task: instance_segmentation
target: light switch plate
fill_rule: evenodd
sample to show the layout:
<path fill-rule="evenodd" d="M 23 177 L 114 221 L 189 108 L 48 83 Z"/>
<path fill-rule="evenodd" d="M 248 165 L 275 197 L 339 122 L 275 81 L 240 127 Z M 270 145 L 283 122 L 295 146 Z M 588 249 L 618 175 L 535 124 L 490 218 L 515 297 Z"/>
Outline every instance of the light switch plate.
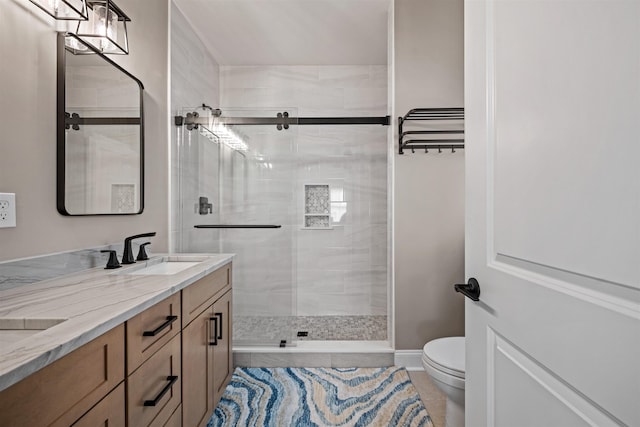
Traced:
<path fill-rule="evenodd" d="M 15 197 L 15 193 L 0 193 L 0 228 L 5 228 L 16 227 L 16 214 Z"/>

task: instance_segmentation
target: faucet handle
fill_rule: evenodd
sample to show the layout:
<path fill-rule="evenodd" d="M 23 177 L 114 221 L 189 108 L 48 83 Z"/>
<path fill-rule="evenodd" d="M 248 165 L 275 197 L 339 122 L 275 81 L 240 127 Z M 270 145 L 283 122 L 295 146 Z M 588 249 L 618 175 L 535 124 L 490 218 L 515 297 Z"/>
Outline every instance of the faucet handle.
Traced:
<path fill-rule="evenodd" d="M 212 214 L 213 204 L 208 202 L 208 197 L 204 197 L 203 196 L 199 197 L 199 214 L 201 215 Z"/>
<path fill-rule="evenodd" d="M 141 261 L 148 260 L 149 258 L 144 247 L 150 244 L 152 242 L 146 242 L 139 245 L 139 251 L 137 256 L 136 261 Z"/>
<path fill-rule="evenodd" d="M 110 254 L 109 259 L 105 268 L 106 269 L 113 269 L 120 268 L 121 266 L 118 260 L 117 255 L 115 250 L 102 250 L 99 252 L 104 253 L 108 253 Z"/>

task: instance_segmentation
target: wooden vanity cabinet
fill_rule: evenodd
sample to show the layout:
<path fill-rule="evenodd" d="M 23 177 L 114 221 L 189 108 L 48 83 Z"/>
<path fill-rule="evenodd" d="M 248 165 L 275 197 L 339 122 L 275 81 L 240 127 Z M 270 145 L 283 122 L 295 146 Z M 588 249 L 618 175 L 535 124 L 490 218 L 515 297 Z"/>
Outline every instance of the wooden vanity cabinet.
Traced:
<path fill-rule="evenodd" d="M 155 427 L 206 426 L 232 374 L 231 262 L 179 292 L 152 306 L 120 325 L 0 393 L 0 427 L 63 426 Z"/>
<path fill-rule="evenodd" d="M 121 386 L 124 379 L 125 364 L 124 339 L 124 324 L 115 328 L 72 352 L 0 393 L 0 426 L 14 427 L 27 426 L 55 426 L 86 425 L 86 421 L 100 419 L 99 423 L 108 420 L 110 426 L 124 426 L 125 410 L 124 390 Z"/>
<path fill-rule="evenodd" d="M 231 265 L 229 264 L 183 290 L 183 322 L 189 315 L 189 320 L 185 325 L 182 332 L 183 342 L 183 427 L 206 426 L 208 421 L 232 375 L 231 303 L 232 299 L 231 284 Z"/>

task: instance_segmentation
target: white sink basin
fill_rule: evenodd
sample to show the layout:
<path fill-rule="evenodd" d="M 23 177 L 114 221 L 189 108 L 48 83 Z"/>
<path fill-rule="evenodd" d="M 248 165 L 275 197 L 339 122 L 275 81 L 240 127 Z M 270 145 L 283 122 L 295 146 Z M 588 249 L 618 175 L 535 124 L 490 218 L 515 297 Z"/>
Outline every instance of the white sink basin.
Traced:
<path fill-rule="evenodd" d="M 169 255 L 167 256 L 162 256 L 148 260 L 115 272 L 114 274 L 135 275 L 171 275 L 175 274 L 194 266 L 210 258 L 201 256 L 187 255 Z"/>
<path fill-rule="evenodd" d="M 126 274 L 137 275 L 170 275 L 175 274 L 184 270 L 188 268 L 199 264 L 199 262 L 181 261 L 167 261 L 152 265 L 139 269 L 129 272 L 122 272 Z"/>

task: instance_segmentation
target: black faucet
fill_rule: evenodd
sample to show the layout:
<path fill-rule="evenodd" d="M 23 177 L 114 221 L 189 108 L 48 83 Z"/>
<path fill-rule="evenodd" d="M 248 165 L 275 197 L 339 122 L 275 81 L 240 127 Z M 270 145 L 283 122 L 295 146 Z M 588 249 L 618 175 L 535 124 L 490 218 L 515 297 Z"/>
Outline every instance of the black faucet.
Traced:
<path fill-rule="evenodd" d="M 151 232 L 149 233 L 145 233 L 132 236 L 125 238 L 124 242 L 124 246 L 122 264 L 131 264 L 135 263 L 134 257 L 132 251 L 131 240 L 144 237 L 151 237 L 156 235 L 156 232 Z"/>

